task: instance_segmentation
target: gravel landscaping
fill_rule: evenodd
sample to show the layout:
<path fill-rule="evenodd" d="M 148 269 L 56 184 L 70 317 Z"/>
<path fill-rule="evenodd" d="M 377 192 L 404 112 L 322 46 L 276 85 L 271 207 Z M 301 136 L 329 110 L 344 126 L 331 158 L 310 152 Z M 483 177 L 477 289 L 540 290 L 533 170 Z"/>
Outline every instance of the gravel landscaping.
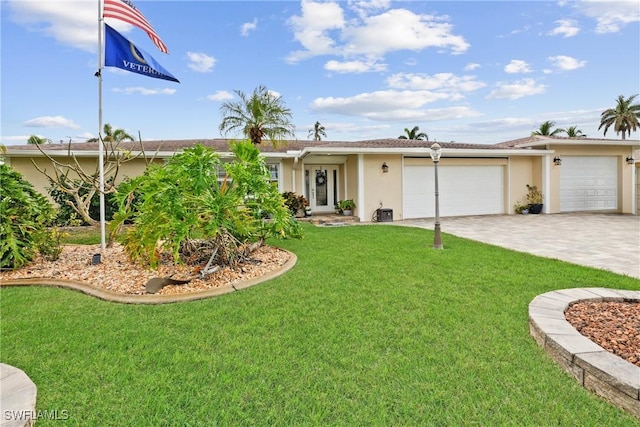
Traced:
<path fill-rule="evenodd" d="M 579 332 L 606 350 L 640 367 L 640 303 L 622 302 L 579 302 L 570 306 L 565 313 L 567 321 Z"/>

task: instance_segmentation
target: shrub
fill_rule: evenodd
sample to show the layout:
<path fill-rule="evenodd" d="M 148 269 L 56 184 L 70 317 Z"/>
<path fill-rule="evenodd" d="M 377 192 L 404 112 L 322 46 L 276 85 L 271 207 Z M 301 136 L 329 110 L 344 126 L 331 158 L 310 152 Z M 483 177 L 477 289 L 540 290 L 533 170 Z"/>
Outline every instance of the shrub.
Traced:
<path fill-rule="evenodd" d="M 293 192 L 283 192 L 282 195 L 284 199 L 285 204 L 293 216 L 297 215 L 307 207 L 309 206 L 308 200 L 302 195 L 298 195 Z"/>
<path fill-rule="evenodd" d="M 0 164 L 0 268 L 13 269 L 19 268 L 31 262 L 43 244 L 47 244 L 51 236 L 46 228 L 54 219 L 55 212 L 51 203 L 17 172 L 5 164 Z"/>
<path fill-rule="evenodd" d="M 270 181 L 270 174 L 258 149 L 247 140 L 230 145 L 236 157 L 233 162 L 222 165 L 217 154 L 207 147 L 197 145 L 175 155 L 164 165 L 151 165 L 144 174 L 119 187 L 115 197 L 120 208 L 109 227 L 112 235 L 119 233 L 120 226 L 128 220 L 133 223 L 120 238 L 131 258 L 157 266 L 161 251 L 169 252 L 175 262 L 181 262 L 184 249 L 193 247 L 193 241 L 198 240 L 198 246 L 219 250 L 225 260 L 234 259 L 233 253 L 247 243 L 260 243 L 267 237 L 300 237 L 301 226 L 292 218 L 276 185 Z M 218 182 L 218 169 L 223 167 L 226 172 L 225 178 Z"/>

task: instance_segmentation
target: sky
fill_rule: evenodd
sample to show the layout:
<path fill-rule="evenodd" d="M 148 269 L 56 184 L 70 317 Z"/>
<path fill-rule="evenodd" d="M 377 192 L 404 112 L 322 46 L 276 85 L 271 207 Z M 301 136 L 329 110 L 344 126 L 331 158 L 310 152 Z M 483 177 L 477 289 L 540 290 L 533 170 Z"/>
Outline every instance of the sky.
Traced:
<path fill-rule="evenodd" d="M 110 18 L 104 20 L 169 70 L 181 83 L 151 78 L 111 67 L 103 69 L 102 99 L 99 103 L 98 64 L 98 0 L 0 0 L 0 144 L 25 144 L 31 134 L 56 142 L 82 142 L 97 135 L 101 103 L 103 121 L 144 140 L 201 139 L 220 138 L 221 104 L 238 100 L 236 90 L 249 94 L 261 84 L 280 97 L 291 113 L 297 140 L 307 140 L 316 120 L 326 129 L 327 141 L 353 141 L 397 137 L 416 126 L 433 141 L 490 144 L 528 136 L 548 119 L 561 128 L 575 126 L 589 137 L 604 137 L 599 127 L 601 111 L 615 107 L 617 97 L 640 93 L 640 0 L 624 1 L 313 1 L 134 1 L 169 49 L 168 55 L 158 51 L 143 30 Z M 617 138 L 611 127 L 606 138 Z M 630 139 L 639 139 L 638 131 Z"/>

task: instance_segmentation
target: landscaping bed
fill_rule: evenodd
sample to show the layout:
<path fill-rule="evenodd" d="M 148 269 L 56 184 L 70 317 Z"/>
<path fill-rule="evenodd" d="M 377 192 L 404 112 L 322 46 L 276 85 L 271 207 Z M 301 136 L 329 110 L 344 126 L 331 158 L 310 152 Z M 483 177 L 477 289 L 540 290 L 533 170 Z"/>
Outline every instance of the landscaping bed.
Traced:
<path fill-rule="evenodd" d="M 175 295 L 210 290 L 265 275 L 280 268 L 289 260 L 290 254 L 283 250 L 270 246 L 264 245 L 251 254 L 249 262 L 240 263 L 233 268 L 226 267 L 203 278 L 196 278 L 203 265 L 177 265 L 172 262 L 164 262 L 154 271 L 131 261 L 120 244 L 115 244 L 104 251 L 99 264 L 92 265 L 93 254 L 100 253 L 100 245 L 65 245 L 58 261 L 48 261 L 39 256 L 31 264 L 15 271 L 1 272 L 0 279 L 5 280 L 46 278 L 53 279 L 71 280 L 88 284 L 114 292 L 129 295 L 146 295 L 145 285 L 148 280 L 155 277 L 170 277 L 181 280 L 193 278 L 189 283 L 180 285 L 168 285 L 159 290 L 155 295 Z"/>

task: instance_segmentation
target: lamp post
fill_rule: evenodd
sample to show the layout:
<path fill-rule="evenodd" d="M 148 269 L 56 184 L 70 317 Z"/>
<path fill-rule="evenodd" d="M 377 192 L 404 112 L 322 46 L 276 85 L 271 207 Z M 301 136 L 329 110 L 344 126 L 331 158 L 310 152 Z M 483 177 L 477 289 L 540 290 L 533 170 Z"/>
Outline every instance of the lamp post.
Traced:
<path fill-rule="evenodd" d="M 443 249 L 441 237 L 440 217 L 439 212 L 439 198 L 438 175 L 438 166 L 439 160 L 441 156 L 441 147 L 438 143 L 434 143 L 430 149 L 430 155 L 434 163 L 435 169 L 435 213 L 436 211 L 434 234 L 434 240 L 433 249 Z"/>

